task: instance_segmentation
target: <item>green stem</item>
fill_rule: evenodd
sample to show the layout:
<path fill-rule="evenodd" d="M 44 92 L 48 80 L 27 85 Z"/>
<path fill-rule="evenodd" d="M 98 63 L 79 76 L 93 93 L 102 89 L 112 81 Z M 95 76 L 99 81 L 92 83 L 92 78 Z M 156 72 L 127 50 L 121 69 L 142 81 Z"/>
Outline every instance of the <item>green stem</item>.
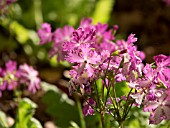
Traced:
<path fill-rule="evenodd" d="M 95 96 L 96 94 L 96 99 L 98 108 L 101 108 L 100 97 L 99 99 L 99 94 L 96 81 L 94 83 L 94 88 L 96 93 Z"/>
<path fill-rule="evenodd" d="M 119 123 L 119 128 L 123 128 L 123 121 L 117 123 Z"/>
<path fill-rule="evenodd" d="M 117 108 L 118 109 L 119 109 L 119 105 L 116 99 L 117 98 L 116 93 L 115 87 L 116 86 L 112 85 L 113 89 L 113 93 L 115 101 Z"/>
<path fill-rule="evenodd" d="M 104 120 L 105 122 L 104 117 L 104 113 L 102 112 L 100 112 L 101 124 L 102 127 L 100 128 L 105 128 L 105 123 Z"/>
<path fill-rule="evenodd" d="M 109 94 L 111 88 L 110 81 L 108 81 L 108 87 L 106 88 L 107 90 L 106 98 L 105 103 L 105 107 L 106 105 L 106 104 Z"/>
<path fill-rule="evenodd" d="M 86 128 L 84 117 L 83 112 L 82 114 L 82 109 L 80 101 L 77 95 L 75 94 L 74 96 L 77 103 L 77 106 L 80 118 L 81 128 Z"/>
<path fill-rule="evenodd" d="M 130 97 L 131 91 L 132 93 L 133 88 L 132 87 L 128 94 L 126 101 L 125 107 L 123 112 L 123 116 L 125 119 L 125 115 L 126 116 L 129 105 L 129 101 L 128 101 Z"/>
<path fill-rule="evenodd" d="M 96 98 L 98 107 L 100 110 L 100 119 L 101 125 L 100 126 L 101 128 L 105 128 L 105 122 L 104 124 L 105 119 L 104 121 L 104 115 L 103 106 L 101 102 L 100 101 L 99 93 L 98 90 L 96 80 L 94 84 L 95 84 L 94 87 L 95 85 L 95 90 L 97 97 L 96 96 L 97 100 Z"/>

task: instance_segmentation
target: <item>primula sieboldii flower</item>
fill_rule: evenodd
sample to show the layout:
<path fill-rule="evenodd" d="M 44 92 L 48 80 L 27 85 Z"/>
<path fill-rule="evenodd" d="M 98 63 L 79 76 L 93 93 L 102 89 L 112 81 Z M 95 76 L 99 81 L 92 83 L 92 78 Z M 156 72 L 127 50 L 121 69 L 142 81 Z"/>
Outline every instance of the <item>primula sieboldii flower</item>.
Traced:
<path fill-rule="evenodd" d="M 141 104 L 144 96 L 145 94 L 143 92 L 139 92 L 137 93 L 131 94 L 130 96 L 134 99 L 135 99 L 136 106 L 140 107 Z"/>
<path fill-rule="evenodd" d="M 107 32 L 108 26 L 108 24 L 104 24 L 98 23 L 99 24 L 95 25 L 96 33 L 97 38 L 101 38 L 103 40 L 101 41 L 113 40 L 114 38 L 114 36 L 112 34 L 112 29 L 108 31 Z"/>
<path fill-rule="evenodd" d="M 89 28 L 79 28 L 73 32 L 72 39 L 70 41 L 66 41 L 63 45 L 63 50 L 66 51 L 71 51 L 77 48 L 82 44 L 87 44 L 85 43 L 90 44 L 94 44 L 94 40 L 95 30 L 93 28 L 87 27 Z"/>
<path fill-rule="evenodd" d="M 51 40 L 53 40 L 55 44 L 60 43 L 65 43 L 63 42 L 71 40 L 71 37 L 74 30 L 74 28 L 70 26 L 63 26 L 65 27 L 56 29 L 54 33 L 53 34 L 53 39 Z"/>
<path fill-rule="evenodd" d="M 92 107 L 93 105 L 93 108 L 96 104 L 95 101 L 91 98 L 89 98 L 87 102 L 85 104 L 83 108 L 83 113 L 85 116 L 92 115 L 93 115 L 95 111 L 94 110 Z"/>
<path fill-rule="evenodd" d="M 65 42 L 66 41 L 70 41 L 71 39 L 72 34 L 74 30 L 74 28 L 70 26 L 65 26 L 64 28 L 60 28 L 56 29 L 57 30 L 53 33 L 52 40 L 54 42 L 51 50 L 50 51 L 50 57 L 52 57 L 57 54 L 57 60 L 59 61 L 63 61 L 64 59 L 64 55 L 65 57 L 66 53 L 67 52 L 63 51 L 63 45 Z"/>
<path fill-rule="evenodd" d="M 137 42 L 137 37 L 136 39 L 135 34 L 130 34 L 128 37 L 127 41 L 128 45 L 132 44 L 136 42 Z"/>
<path fill-rule="evenodd" d="M 40 45 L 41 45 L 51 42 L 52 38 L 51 28 L 50 24 L 46 23 L 44 23 L 40 26 L 42 27 L 38 30 L 38 35 L 40 39 Z"/>
<path fill-rule="evenodd" d="M 148 101 L 144 106 L 144 111 L 147 111 L 152 112 L 150 118 L 150 124 L 159 124 L 163 119 L 168 120 L 170 120 L 170 97 L 169 93 L 165 92 L 158 98 L 156 99 L 158 100 L 152 101 Z"/>
<path fill-rule="evenodd" d="M 143 71 L 145 78 L 140 80 L 139 83 L 140 87 L 144 88 L 148 88 L 149 87 L 153 84 L 154 84 L 155 80 L 155 78 L 157 74 L 156 70 L 152 68 L 153 67 L 149 64 L 145 64 L 147 65 L 143 68 Z"/>
<path fill-rule="evenodd" d="M 157 68 L 156 69 L 158 77 L 157 76 L 158 82 L 160 79 L 162 83 L 169 88 L 170 86 L 170 56 L 160 55 L 156 55 L 158 56 L 154 56 L 154 59 L 156 63 Z"/>
<path fill-rule="evenodd" d="M 18 89 L 16 88 L 22 84 L 26 84 L 28 86 L 28 90 L 33 93 L 35 93 L 39 88 L 40 90 L 40 79 L 38 77 L 38 72 L 31 67 L 26 64 L 20 65 L 19 70 L 17 67 L 17 63 L 15 61 L 11 61 L 11 60 L 7 62 L 6 61 L 5 68 L 1 68 L 0 66 L 0 97 L 2 96 L 2 92 L 6 90 L 11 90 Z"/>
<path fill-rule="evenodd" d="M 112 29 L 108 30 L 108 24 L 104 24 L 98 23 L 99 24 L 95 25 L 96 34 L 95 35 L 95 39 L 97 43 L 94 44 L 94 45 L 99 51 L 103 50 L 107 50 L 111 52 L 114 52 L 116 50 L 117 46 L 116 47 L 115 43 L 112 42 L 115 38 L 113 34 L 112 33 Z"/>
<path fill-rule="evenodd" d="M 8 90 L 12 90 L 16 88 L 18 84 L 18 80 L 19 72 L 17 70 L 17 65 L 15 61 L 8 61 L 5 65 L 5 71 L 4 69 L 3 74 L 4 80 L 2 81 L 4 81 L 2 86 Z"/>
<path fill-rule="evenodd" d="M 92 20 L 91 18 L 85 18 L 81 20 L 80 25 L 81 28 L 86 28 L 90 26 L 91 26 Z"/>
<path fill-rule="evenodd" d="M 22 64 L 24 65 L 20 65 L 19 69 L 20 73 L 20 82 L 27 85 L 28 86 L 28 90 L 33 93 L 35 93 L 39 88 L 40 90 L 40 79 L 38 77 L 38 73 L 37 71 L 33 69 L 33 67 L 26 65 L 28 64 Z"/>
<path fill-rule="evenodd" d="M 87 77 L 91 77 L 94 73 L 95 68 L 96 68 L 95 66 L 99 63 L 101 59 L 99 55 L 94 51 L 96 50 L 91 49 L 90 45 L 88 44 L 81 44 L 78 48 L 78 49 L 72 52 L 68 53 L 68 56 L 66 58 L 67 61 L 71 63 L 74 63 L 79 67 L 77 71 L 78 71 L 80 72 L 76 75 L 80 75 L 84 73 L 82 72 L 87 72 Z"/>

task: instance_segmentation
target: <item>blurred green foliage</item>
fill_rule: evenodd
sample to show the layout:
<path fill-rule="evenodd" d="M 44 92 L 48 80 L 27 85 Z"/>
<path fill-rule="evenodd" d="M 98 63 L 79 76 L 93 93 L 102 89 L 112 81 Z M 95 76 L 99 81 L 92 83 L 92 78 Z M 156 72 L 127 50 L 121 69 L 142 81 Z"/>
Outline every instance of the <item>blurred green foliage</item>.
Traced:
<path fill-rule="evenodd" d="M 115 4 L 115 0 L 19 0 L 8 8 L 7 12 L 0 16 L 0 57 L 3 57 L 0 60 L 0 65 L 9 58 L 14 59 L 18 59 L 19 61 L 23 59 L 29 63 L 35 65 L 39 62 L 42 64 L 46 63 L 52 66 L 60 66 L 57 62 L 55 58 L 49 59 L 48 54 L 51 44 L 42 46 L 38 46 L 39 40 L 37 34 L 37 30 L 43 22 L 47 22 L 51 24 L 53 31 L 58 27 L 62 27 L 68 24 L 74 26 L 75 28 L 78 27 L 80 20 L 84 17 L 91 17 L 94 23 L 100 22 L 104 23 L 108 22 L 113 24 L 114 21 L 110 22 L 109 21 L 111 18 L 111 13 Z M 47 112 L 51 115 L 55 117 L 55 123 L 62 128 L 78 128 L 80 124 L 79 116 L 76 105 L 72 100 L 68 98 L 66 94 L 61 91 L 59 91 L 56 87 L 46 83 L 43 83 L 42 85 L 46 93 L 43 97 L 43 101 L 47 106 Z M 41 128 L 40 123 L 36 119 L 32 117 L 34 113 L 35 109 L 34 103 L 28 101 L 28 99 L 20 102 L 17 115 L 15 124 L 12 128 L 16 128 L 20 126 L 27 128 L 29 123 L 29 128 Z M 161 124 L 157 126 L 149 125 L 148 120 L 149 114 L 143 112 L 140 108 L 136 108 L 131 111 L 128 119 L 124 123 L 125 128 L 165 128 L 170 127 L 168 123 L 165 121 Z M 99 115 L 97 114 L 94 116 L 89 116 L 85 118 L 87 128 L 99 128 Z M 127 86 L 125 82 L 123 82 L 116 85 L 117 96 L 121 96 L 127 93 Z M 7 122 L 5 113 L 0 111 L 0 127 L 6 128 Z M 118 126 L 112 118 L 109 115 L 106 119 L 108 127 L 109 128 Z M 61 64 L 67 67 L 71 66 L 68 63 L 64 62 Z M 98 86 L 102 87 L 101 80 L 98 81 Z"/>
<path fill-rule="evenodd" d="M 8 122 L 6 114 L 2 111 L 0 111 L 0 127 L 3 128 L 7 128 L 8 126 Z"/>
<path fill-rule="evenodd" d="M 66 94 L 57 88 L 56 86 L 43 82 L 42 85 L 43 88 L 46 92 L 42 99 L 45 104 L 47 105 L 47 110 L 45 111 L 56 118 L 55 123 L 62 128 L 67 128 L 72 125 L 69 123 L 73 122 L 71 123 L 76 122 L 74 123 L 78 124 L 80 123 L 79 118 L 79 116 L 77 108 L 75 102 L 67 97 L 67 94 Z"/>
<path fill-rule="evenodd" d="M 42 128 L 41 124 L 40 123 L 37 119 L 33 118 L 34 112 L 35 114 L 35 109 L 37 106 L 36 104 L 29 99 L 27 98 L 23 98 L 25 99 L 21 99 L 19 102 L 18 110 L 17 113 L 17 117 L 15 118 L 15 122 L 13 126 L 10 128 Z"/>
<path fill-rule="evenodd" d="M 36 33 L 38 28 L 40 27 L 41 23 L 46 22 L 50 23 L 54 31 L 58 27 L 62 27 L 69 24 L 75 27 L 78 27 L 80 20 L 85 17 L 91 17 L 95 23 L 100 22 L 105 23 L 109 21 L 111 12 L 113 8 L 114 4 L 114 0 L 59 0 L 53 1 L 55 0 L 47 0 L 49 1 L 43 0 L 19 0 L 16 2 L 9 6 L 9 7 L 3 15 L 0 15 L 0 53 L 6 54 L 8 56 L 2 58 L 4 61 L 10 58 L 14 59 L 23 57 L 28 63 L 35 64 L 40 61 L 41 62 L 49 63 L 52 66 L 57 66 L 56 61 L 50 61 L 48 56 L 48 52 L 51 46 L 52 45 L 38 46 L 39 39 Z M 11 56 L 11 51 L 14 51 L 15 56 Z"/>

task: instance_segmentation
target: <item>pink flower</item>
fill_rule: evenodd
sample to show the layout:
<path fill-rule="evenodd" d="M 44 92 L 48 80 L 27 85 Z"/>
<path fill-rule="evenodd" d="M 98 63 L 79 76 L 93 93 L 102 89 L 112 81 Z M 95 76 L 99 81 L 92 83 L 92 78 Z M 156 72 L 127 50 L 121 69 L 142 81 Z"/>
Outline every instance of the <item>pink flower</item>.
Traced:
<path fill-rule="evenodd" d="M 62 28 L 55 29 L 57 30 L 53 33 L 53 35 L 52 39 L 54 43 L 53 42 L 52 50 L 51 48 L 49 55 L 50 53 L 50 57 L 52 57 L 57 54 L 57 60 L 59 61 L 63 61 L 66 54 L 68 54 L 64 51 L 63 50 L 63 45 L 65 42 L 66 41 L 70 41 L 71 39 L 72 33 L 73 35 L 74 28 L 70 26 L 65 26 L 62 30 Z"/>
<path fill-rule="evenodd" d="M 53 39 L 51 40 L 53 40 L 55 44 L 60 43 L 64 43 L 66 41 L 70 41 L 71 39 L 72 33 L 73 35 L 74 28 L 70 26 L 64 26 L 64 28 L 60 28 L 56 29 L 56 30 L 53 34 Z"/>
<path fill-rule="evenodd" d="M 72 50 L 77 48 L 82 44 L 87 44 L 85 43 L 90 44 L 94 44 L 95 39 L 94 41 L 95 30 L 92 28 L 84 28 L 86 29 L 82 28 L 79 28 L 73 32 L 72 39 L 70 41 L 66 41 L 63 45 L 63 50 L 66 51 L 72 51 Z"/>
<path fill-rule="evenodd" d="M 127 43 L 130 44 L 135 43 L 137 40 L 137 38 L 135 38 L 135 34 L 131 34 L 128 36 Z"/>
<path fill-rule="evenodd" d="M 145 64 L 147 65 L 143 68 L 144 78 L 145 79 L 141 79 L 139 82 L 140 87 L 145 88 L 146 88 L 150 87 L 153 83 L 154 81 L 155 83 L 155 78 L 157 74 L 156 70 L 152 68 L 150 64 Z"/>
<path fill-rule="evenodd" d="M 135 102 L 136 102 L 138 107 L 140 107 L 141 104 L 144 96 L 145 94 L 143 92 L 139 92 L 137 93 L 132 94 L 130 95 L 134 100 L 135 98 Z"/>
<path fill-rule="evenodd" d="M 115 38 L 112 33 L 112 29 L 108 30 L 107 31 L 108 27 L 108 24 L 104 24 L 98 23 L 98 24 L 94 26 L 96 31 L 95 39 L 97 43 L 96 42 L 95 46 L 99 51 L 99 52 L 103 50 L 109 50 L 107 51 L 111 52 L 115 51 L 117 47 L 115 43 L 114 43 L 111 41 L 115 39 Z"/>
<path fill-rule="evenodd" d="M 86 28 L 91 26 L 92 20 L 91 18 L 85 18 L 81 20 L 80 25 L 81 28 Z"/>
<path fill-rule="evenodd" d="M 40 45 L 46 44 L 50 42 L 51 42 L 52 38 L 51 28 L 50 24 L 46 23 L 44 23 L 40 26 L 42 27 L 38 30 L 38 35 L 41 41 L 40 40 Z"/>
<path fill-rule="evenodd" d="M 18 83 L 18 79 L 19 73 L 17 70 L 17 63 L 14 61 L 10 61 L 12 60 L 8 61 L 5 65 L 6 69 L 5 69 L 3 77 L 4 77 L 4 83 L 5 81 L 4 85 L 5 84 L 7 89 L 10 90 L 12 90 L 17 87 Z"/>
<path fill-rule="evenodd" d="M 38 77 L 38 73 L 37 71 L 33 69 L 33 67 L 26 65 L 28 64 L 22 64 L 24 65 L 20 65 L 19 69 L 20 73 L 20 81 L 23 85 L 24 84 L 28 85 L 28 90 L 33 93 L 35 93 L 39 88 L 40 90 L 40 79 Z"/>
<path fill-rule="evenodd" d="M 92 50 L 89 44 L 81 44 L 79 48 L 78 46 L 78 49 L 68 54 L 68 56 L 66 58 L 67 61 L 71 63 L 75 63 L 78 67 L 78 70 L 76 71 L 80 72 L 76 75 L 79 75 L 83 73 L 84 71 L 87 72 L 88 76 L 89 77 L 90 77 L 94 74 L 95 66 L 97 66 L 97 65 L 100 61 L 101 59 L 99 55 L 94 51 L 96 50 Z"/>
<path fill-rule="evenodd" d="M 170 87 L 170 56 L 166 56 L 161 54 L 161 55 L 154 56 L 154 60 L 155 60 L 157 66 L 156 70 L 158 75 L 157 78 L 159 82 L 159 78 L 163 84 L 168 87 Z"/>
<path fill-rule="evenodd" d="M 91 98 L 88 99 L 88 101 L 85 104 L 83 108 L 83 110 L 82 109 L 84 116 L 93 115 L 95 111 L 94 111 L 94 109 L 92 108 L 92 106 L 95 107 L 96 104 L 96 102 Z M 87 103 L 88 102 L 88 103 Z"/>
<path fill-rule="evenodd" d="M 163 119 L 170 120 L 170 98 L 169 93 L 168 95 L 166 91 L 164 94 L 155 101 L 150 101 L 146 102 L 146 104 L 144 106 L 144 111 L 147 111 L 152 112 L 150 118 L 150 124 L 159 124 Z"/>

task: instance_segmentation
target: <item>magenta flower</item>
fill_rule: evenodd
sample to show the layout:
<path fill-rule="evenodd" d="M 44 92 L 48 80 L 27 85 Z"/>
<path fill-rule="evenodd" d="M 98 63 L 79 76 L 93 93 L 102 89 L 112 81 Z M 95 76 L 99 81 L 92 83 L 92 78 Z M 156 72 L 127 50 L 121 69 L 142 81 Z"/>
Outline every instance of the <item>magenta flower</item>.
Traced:
<path fill-rule="evenodd" d="M 112 29 L 108 30 L 108 24 L 104 24 L 98 23 L 98 24 L 94 26 L 96 31 L 95 39 L 97 43 L 96 42 L 95 47 L 99 50 L 97 51 L 105 50 L 109 50 L 107 51 L 111 52 L 115 51 L 117 47 L 115 43 L 114 43 L 111 41 L 115 39 L 115 38 L 112 33 Z"/>
<path fill-rule="evenodd" d="M 94 110 L 92 107 L 87 104 L 83 106 L 83 111 L 82 109 L 84 116 L 93 115 L 95 111 Z"/>
<path fill-rule="evenodd" d="M 145 94 L 143 92 L 140 92 L 136 93 L 130 95 L 134 100 L 135 98 L 135 102 L 138 107 L 140 107 L 141 104 L 144 96 Z"/>
<path fill-rule="evenodd" d="M 9 89 L 7 90 L 12 90 L 16 88 L 18 84 L 18 80 L 19 72 L 17 70 L 17 63 L 14 61 L 10 61 L 12 60 L 8 61 L 5 65 L 5 70 L 3 71 L 4 83 L 3 84 L 4 88 Z"/>
<path fill-rule="evenodd" d="M 127 42 L 129 45 L 135 43 L 137 41 L 137 37 L 136 39 L 135 34 L 130 34 L 128 37 Z"/>
<path fill-rule="evenodd" d="M 168 95 L 166 91 L 164 94 L 155 101 L 148 101 L 144 106 L 144 111 L 147 111 L 152 112 L 150 118 L 150 124 L 159 124 L 163 119 L 168 120 L 170 120 L 170 98 L 169 93 Z"/>
<path fill-rule="evenodd" d="M 62 43 L 66 41 L 70 41 L 71 39 L 72 34 L 74 30 L 74 28 L 70 26 L 64 26 L 64 28 L 60 28 L 56 29 L 56 30 L 53 34 L 53 39 L 51 39 L 55 42 L 53 43 Z"/>
<path fill-rule="evenodd" d="M 51 50 L 50 51 L 50 57 L 52 57 L 57 54 L 57 60 L 60 61 L 62 60 L 63 61 L 66 54 L 65 50 L 64 52 L 63 49 L 63 45 L 65 42 L 66 41 L 70 41 L 71 39 L 72 33 L 73 35 L 74 28 L 70 26 L 65 26 L 62 30 L 62 28 L 55 29 L 57 30 L 53 33 L 52 41 L 54 42 Z"/>
<path fill-rule="evenodd" d="M 16 88 L 18 85 L 18 80 L 19 72 L 17 70 L 17 66 L 15 61 L 10 61 L 12 60 L 8 61 L 5 65 L 5 68 L 4 69 L 0 68 L 0 98 L 2 95 L 2 91 L 7 90 L 12 90 L 16 89 Z"/>
<path fill-rule="evenodd" d="M 80 25 L 81 28 L 86 28 L 91 26 L 92 20 L 91 18 L 85 18 L 81 20 Z"/>
<path fill-rule="evenodd" d="M 96 104 L 96 102 L 91 98 L 88 99 L 88 101 L 85 104 L 83 108 L 83 110 L 82 109 L 84 116 L 93 115 L 95 111 L 94 111 L 94 109 L 92 108 L 92 106 L 95 107 Z M 88 103 L 87 103 L 88 102 Z"/>
<path fill-rule="evenodd" d="M 46 23 L 44 23 L 40 26 L 42 27 L 38 30 L 38 35 L 40 39 L 40 45 L 46 44 L 52 41 L 52 37 L 51 28 L 50 24 Z"/>
<path fill-rule="evenodd" d="M 78 75 L 81 75 L 84 71 L 87 72 L 87 76 L 90 77 L 94 74 L 94 71 L 97 65 L 100 61 L 101 59 L 99 55 L 88 45 L 90 44 L 81 44 L 80 47 L 77 47 L 79 48 L 71 53 L 70 52 L 66 58 L 67 61 L 71 63 L 77 63 L 75 64 L 79 67 L 78 70 L 79 71 Z"/>
<path fill-rule="evenodd" d="M 156 70 L 152 68 L 150 64 L 146 64 L 146 65 L 143 69 L 143 71 L 145 78 L 140 80 L 139 83 L 140 87 L 145 88 L 147 88 L 151 86 L 155 81 L 156 76 L 157 74 Z"/>
<path fill-rule="evenodd" d="M 28 90 L 33 93 L 35 93 L 39 88 L 40 90 L 40 79 L 38 77 L 38 72 L 32 68 L 33 67 L 26 65 L 28 64 L 24 64 L 19 67 L 20 75 L 20 81 L 22 84 L 26 84 L 28 86 Z"/>
<path fill-rule="evenodd" d="M 99 38 L 103 39 L 103 41 L 113 40 L 115 38 L 112 34 L 112 30 L 108 30 L 110 31 L 106 30 L 108 29 L 108 24 L 104 24 L 98 23 L 99 24 L 95 25 L 96 33 L 97 38 Z"/>
<path fill-rule="evenodd" d="M 156 55 L 158 56 L 154 56 L 154 59 L 156 63 L 157 67 L 156 69 L 157 73 L 158 76 L 157 77 L 159 82 L 159 78 L 163 84 L 168 87 L 170 87 L 170 56 L 160 55 Z"/>
<path fill-rule="evenodd" d="M 94 44 L 95 42 L 94 38 L 95 34 L 95 30 L 92 28 L 84 28 L 86 29 L 82 28 L 79 28 L 73 32 L 72 39 L 70 41 L 66 41 L 63 46 L 63 50 L 66 51 L 72 51 L 72 50 L 77 48 L 78 47 L 82 44 L 87 44 L 85 43 L 90 44 Z"/>

